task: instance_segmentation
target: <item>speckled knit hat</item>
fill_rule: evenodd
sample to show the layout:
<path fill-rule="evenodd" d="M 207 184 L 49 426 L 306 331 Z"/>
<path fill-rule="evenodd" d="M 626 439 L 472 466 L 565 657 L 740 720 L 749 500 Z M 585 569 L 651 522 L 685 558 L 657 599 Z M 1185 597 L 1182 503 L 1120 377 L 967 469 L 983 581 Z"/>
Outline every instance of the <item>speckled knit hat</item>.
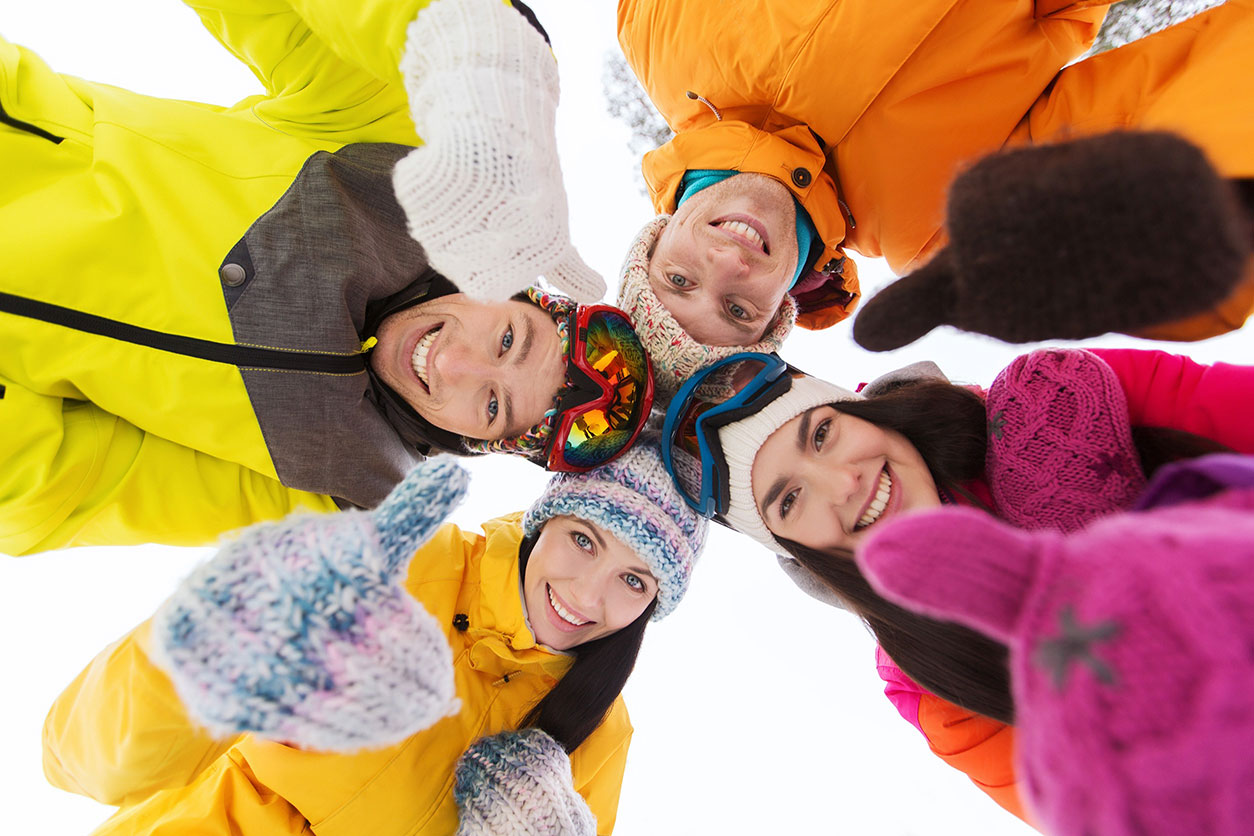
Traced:
<path fill-rule="evenodd" d="M 455 774 L 454 799 L 459 809 L 460 823 L 456 836 L 594 836 L 596 829 L 595 817 L 584 800 L 574 789 L 570 761 L 564 749 L 544 731 L 531 728 L 515 732 L 506 732 L 478 740 L 460 757 Z"/>
<path fill-rule="evenodd" d="M 758 451 L 769 437 L 784 424 L 804 412 L 824 404 L 862 399 L 861 395 L 817 378 L 798 373 L 793 379 L 789 390 L 753 414 L 719 429 L 719 437 L 729 474 L 729 507 L 723 518 L 728 526 L 752 538 L 778 554 L 788 552 L 772 535 L 761 515 L 752 494 L 752 467 Z"/>
<path fill-rule="evenodd" d="M 648 266 L 655 243 L 671 216 L 662 214 L 645 225 L 632 244 L 622 268 L 617 305 L 628 314 L 648 353 L 653 366 L 655 389 L 655 404 L 663 408 L 685 380 L 699 369 L 727 356 L 746 351 L 761 353 L 777 352 L 792 329 L 796 318 L 796 306 L 791 295 L 785 292 L 779 311 L 758 343 L 748 346 L 710 346 L 699 343 L 678 323 L 651 288 L 648 279 Z"/>
<path fill-rule="evenodd" d="M 535 534 L 549 518 L 569 514 L 600 526 L 631 548 L 643 559 L 658 582 L 658 599 L 652 620 L 658 620 L 671 612 L 686 592 L 695 563 L 705 540 L 707 524 L 680 496 L 663 464 L 655 434 L 639 439 L 630 450 L 609 464 L 585 473 L 561 473 L 551 479 L 543 494 L 524 516 L 523 524 L 526 535 Z"/>

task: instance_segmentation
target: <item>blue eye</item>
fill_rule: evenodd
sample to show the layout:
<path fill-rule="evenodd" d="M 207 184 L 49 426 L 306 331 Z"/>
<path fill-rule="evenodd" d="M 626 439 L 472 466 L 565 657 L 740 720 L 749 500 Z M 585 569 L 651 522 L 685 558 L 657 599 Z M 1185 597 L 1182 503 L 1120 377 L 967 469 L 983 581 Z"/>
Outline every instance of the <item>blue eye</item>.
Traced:
<path fill-rule="evenodd" d="M 496 419 L 499 409 L 499 405 L 497 397 L 495 395 L 491 395 L 488 402 L 487 411 L 490 423 Z"/>
<path fill-rule="evenodd" d="M 502 353 L 504 353 L 510 349 L 514 341 L 514 334 L 512 326 L 510 326 L 502 337 L 501 344 Z"/>
<path fill-rule="evenodd" d="M 671 274 L 667 276 L 667 280 L 673 285 L 677 287 L 687 287 L 690 281 L 684 276 L 677 274 Z"/>
<path fill-rule="evenodd" d="M 624 581 L 633 591 L 642 592 L 647 590 L 647 584 L 637 575 L 628 573 L 623 576 Z"/>
<path fill-rule="evenodd" d="M 572 532 L 572 538 L 577 547 L 588 552 L 592 550 L 592 540 L 585 534 L 581 532 Z"/>

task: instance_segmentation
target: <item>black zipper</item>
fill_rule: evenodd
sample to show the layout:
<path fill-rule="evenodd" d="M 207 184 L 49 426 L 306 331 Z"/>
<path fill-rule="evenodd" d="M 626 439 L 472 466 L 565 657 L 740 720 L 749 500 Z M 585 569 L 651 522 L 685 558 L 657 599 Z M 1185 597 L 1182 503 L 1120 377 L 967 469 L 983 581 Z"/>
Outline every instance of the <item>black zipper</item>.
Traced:
<path fill-rule="evenodd" d="M 347 355 L 300 351 L 221 343 L 157 331 L 48 303 L 0 292 L 0 312 L 21 316 L 117 340 L 177 354 L 240 367 L 339 374 L 354 374 L 366 370 L 365 353 Z"/>
<path fill-rule="evenodd" d="M 61 143 L 64 138 L 51 133 L 30 123 L 15 118 L 9 115 L 4 109 L 2 103 L 0 103 L 0 123 L 8 125 L 17 129 L 25 131 L 57 144 Z"/>

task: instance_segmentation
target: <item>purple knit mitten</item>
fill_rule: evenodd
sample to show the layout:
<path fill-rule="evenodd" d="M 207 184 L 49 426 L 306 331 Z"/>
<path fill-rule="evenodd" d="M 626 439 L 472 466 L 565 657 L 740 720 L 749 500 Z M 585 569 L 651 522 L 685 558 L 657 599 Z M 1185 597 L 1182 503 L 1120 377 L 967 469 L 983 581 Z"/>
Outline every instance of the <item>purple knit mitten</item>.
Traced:
<path fill-rule="evenodd" d="M 419 464 L 373 512 L 353 511 L 321 515 L 303 514 L 249 527 L 190 575 L 153 618 L 153 661 L 169 674 L 190 716 L 223 739 L 243 732 L 313 750 L 347 751 L 393 744 L 434 723 L 455 708 L 452 657 L 443 628 L 402 586 L 411 557 L 435 532 L 465 493 L 468 475 L 443 455 Z"/>
<path fill-rule="evenodd" d="M 1072 534 L 1020 531 L 971 508 L 945 508 L 908 515 L 870 536 L 860 549 L 857 560 L 873 586 L 890 600 L 933 617 L 960 622 L 1008 644 L 1016 715 L 1018 771 L 1027 801 L 1050 835 L 1149 836 L 1190 833 L 1226 836 L 1248 833 L 1254 805 L 1254 655 L 1254 488 L 1232 488 L 1201 501 L 1108 517 Z"/>
<path fill-rule="evenodd" d="M 999 515 L 1018 528 L 1075 531 L 1092 519 L 1131 507 L 1146 483 L 1131 436 L 1126 398 L 1115 372 L 1096 355 L 1081 349 L 1046 349 L 1020 356 L 999 374 L 987 393 L 988 435 L 986 475 Z"/>

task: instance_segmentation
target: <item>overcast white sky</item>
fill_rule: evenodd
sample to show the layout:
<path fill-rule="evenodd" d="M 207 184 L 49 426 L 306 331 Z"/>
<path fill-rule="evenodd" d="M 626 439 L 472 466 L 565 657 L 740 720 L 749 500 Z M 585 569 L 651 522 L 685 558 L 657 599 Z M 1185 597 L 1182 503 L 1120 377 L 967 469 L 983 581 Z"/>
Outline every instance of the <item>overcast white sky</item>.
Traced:
<path fill-rule="evenodd" d="M 791 586 L 765 550 L 716 526 L 689 596 L 675 615 L 650 628 L 639 665 L 626 693 L 636 730 L 619 812 L 619 834 L 990 834 L 996 836 L 1032 833 L 929 753 L 916 730 L 896 716 L 874 671 L 871 641 L 854 618 L 811 601 Z M 51 788 L 42 780 L 39 728 L 53 698 L 98 650 L 148 615 L 205 551 L 146 547 L 127 549 L 84 549 L 0 562 L 0 663 L 5 682 L 0 696 L 0 801 L 6 833 L 57 836 L 86 833 L 110 813 L 110 808 Z M 228 104 L 257 90 L 252 75 L 202 30 L 194 14 L 173 0 L 49 0 L 21 4 L 8 0 L 0 14 L 0 36 L 33 49 L 59 71 L 163 96 Z M 628 242 L 652 211 L 637 191 L 625 128 L 605 116 L 600 84 L 603 56 L 617 47 L 611 0 L 529 0 L 552 36 L 564 86 L 559 130 L 575 240 L 587 260 L 613 281 Z M 859 350 L 844 324 L 826 332 L 794 334 L 783 353 L 795 365 L 848 386 L 918 359 L 934 359 L 955 379 L 987 384 L 1022 349 L 945 329 L 910 347 L 881 356 Z M 538 494 L 546 478 L 538 469 L 506 456 L 472 462 L 472 496 L 454 519 L 465 527 L 518 508 Z M 1250 362 L 1253 332 L 1170 349 L 1208 361 Z M 891 278 L 882 264 L 859 260 L 868 292 Z M 1126 337 L 1109 337 L 1099 344 L 1146 345 Z"/>

